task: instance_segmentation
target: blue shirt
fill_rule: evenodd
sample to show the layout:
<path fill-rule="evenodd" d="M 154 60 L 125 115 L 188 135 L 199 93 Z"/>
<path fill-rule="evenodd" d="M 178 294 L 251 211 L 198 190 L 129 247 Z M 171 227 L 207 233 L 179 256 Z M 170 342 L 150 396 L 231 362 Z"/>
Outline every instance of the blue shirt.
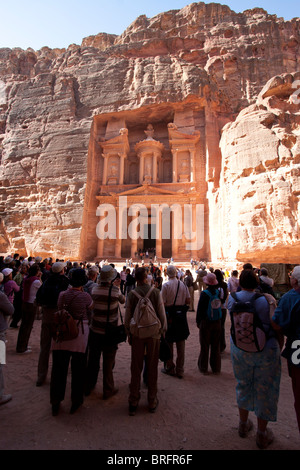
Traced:
<path fill-rule="evenodd" d="M 291 312 L 293 308 L 299 301 L 300 304 L 300 292 L 294 289 L 292 289 L 282 296 L 276 309 L 273 316 L 272 320 L 281 327 L 284 331 L 288 329 L 290 322 Z"/>
<path fill-rule="evenodd" d="M 300 339 L 300 322 L 299 315 L 295 315 L 291 321 L 291 314 L 293 309 L 296 305 L 300 306 L 300 291 L 298 290 L 292 289 L 282 296 L 276 309 L 273 316 L 272 320 L 282 328 L 283 332 L 287 338 L 284 349 L 281 355 L 286 358 L 290 363 L 292 360 L 292 356 L 295 349 L 292 347 L 294 339 Z M 299 311 L 297 309 L 297 314 Z"/>

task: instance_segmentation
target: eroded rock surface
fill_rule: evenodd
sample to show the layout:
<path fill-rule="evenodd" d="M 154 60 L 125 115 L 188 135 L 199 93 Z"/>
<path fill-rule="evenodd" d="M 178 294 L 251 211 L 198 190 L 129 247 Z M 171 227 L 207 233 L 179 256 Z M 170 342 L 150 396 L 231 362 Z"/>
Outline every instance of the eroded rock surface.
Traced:
<path fill-rule="evenodd" d="M 133 130 L 163 120 L 165 126 L 180 114 L 180 130 L 191 133 L 199 129 L 202 137 L 201 160 L 207 179 L 197 183 L 206 191 L 210 221 L 206 229 L 209 234 L 211 258 L 256 256 L 271 249 L 273 253 L 297 250 L 297 184 L 299 149 L 298 116 L 299 106 L 288 102 L 287 81 L 298 79 L 295 74 L 299 68 L 299 17 L 287 22 L 258 8 L 237 14 L 224 5 L 194 3 L 182 9 L 159 14 L 153 18 L 139 17 L 119 36 L 102 33 L 83 39 L 81 46 L 72 44 L 66 49 L 0 49 L 0 147 L 1 157 L 0 218 L 0 252 L 17 251 L 21 253 L 76 258 L 93 254 L 86 229 L 88 223 L 95 230 L 95 217 L 90 218 L 95 206 L 91 202 L 103 168 L 97 146 L 99 127 L 94 124 L 99 119 L 108 123 L 121 118 Z M 235 201 L 240 210 L 239 215 L 234 212 Z M 214 222 L 222 229 L 218 236 Z"/>
<path fill-rule="evenodd" d="M 268 82 L 259 95 L 256 103 L 243 110 L 238 116 L 234 123 L 227 124 L 224 128 L 220 144 L 223 158 L 221 185 L 218 197 L 228 202 L 222 208 L 222 231 L 224 235 L 223 248 L 230 258 L 237 256 L 241 259 L 263 259 L 269 262 L 296 262 L 300 252 L 299 226 L 300 182 L 300 109 L 294 83 L 300 79 L 300 73 L 276 76 Z"/>

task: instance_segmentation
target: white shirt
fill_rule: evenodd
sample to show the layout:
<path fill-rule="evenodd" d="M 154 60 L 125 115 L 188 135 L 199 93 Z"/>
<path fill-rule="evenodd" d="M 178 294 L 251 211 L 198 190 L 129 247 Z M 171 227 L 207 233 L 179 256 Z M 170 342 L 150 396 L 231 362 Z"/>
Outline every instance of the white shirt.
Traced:
<path fill-rule="evenodd" d="M 39 280 L 36 280 L 31 284 L 30 289 L 28 302 L 30 303 L 34 303 L 36 296 L 37 291 L 42 284 L 43 283 Z"/>
<path fill-rule="evenodd" d="M 176 305 L 184 305 L 190 301 L 190 296 L 189 291 L 185 284 L 176 278 L 171 278 L 166 282 L 162 285 L 162 289 L 161 291 L 163 299 L 164 304 L 167 306 L 173 305 L 175 299 L 178 286 L 178 282 L 180 282 L 178 293 L 176 300 Z"/>

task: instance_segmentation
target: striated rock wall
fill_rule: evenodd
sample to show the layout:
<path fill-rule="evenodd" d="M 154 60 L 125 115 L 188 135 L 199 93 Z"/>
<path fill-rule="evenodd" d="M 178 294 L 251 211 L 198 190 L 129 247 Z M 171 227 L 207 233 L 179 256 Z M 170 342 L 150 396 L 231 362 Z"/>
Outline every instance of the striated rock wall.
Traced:
<path fill-rule="evenodd" d="M 291 252 L 297 244 L 295 215 L 297 203 L 296 175 L 288 183 L 289 171 L 297 171 L 296 157 L 292 168 L 290 156 L 300 137 L 295 129 L 289 133 L 297 140 L 290 149 L 285 145 L 286 139 L 277 132 L 280 126 L 286 131 L 286 123 L 277 117 L 272 125 L 261 124 L 259 116 L 273 114 L 297 119 L 297 108 L 279 111 L 282 98 L 275 93 L 268 97 L 258 96 L 265 84 L 274 76 L 299 71 L 300 19 L 285 21 L 260 9 L 250 10 L 237 14 L 224 5 L 194 3 L 182 9 L 159 14 L 153 18 L 139 17 L 119 36 L 102 33 L 84 39 L 80 46 L 72 44 L 65 50 L 44 48 L 40 50 L 0 49 L 0 252 L 17 251 L 23 253 L 75 258 L 93 256 L 87 227 L 95 228 L 96 188 L 102 173 L 101 154 L 97 144 L 99 130 L 98 121 L 112 122 L 120 117 L 134 129 L 134 118 L 142 126 L 159 120 L 162 115 L 166 125 L 180 110 L 182 117 L 181 128 L 193 132 L 197 124 L 190 125 L 190 114 L 201 115 L 201 131 L 203 135 L 210 223 L 208 227 L 212 257 L 252 257 L 268 249 L 269 244 L 262 234 L 267 230 L 273 253 L 284 245 Z M 265 179 L 270 172 L 273 179 L 273 196 L 282 197 L 283 216 L 275 202 L 266 209 L 259 207 L 271 186 Z M 233 212 L 232 189 L 236 188 L 237 205 L 242 205 L 241 213 L 230 216 L 229 210 Z M 252 191 L 244 193 L 244 183 L 253 171 Z M 221 132 L 224 124 L 234 121 L 238 115 L 237 121 L 224 129 L 219 147 Z M 236 158 L 231 157 L 232 141 L 239 142 L 235 146 Z M 237 222 L 232 230 L 232 218 L 243 218 Z M 253 191 L 255 186 L 256 196 L 247 195 Z M 265 140 L 263 150 L 259 144 Z M 289 190 L 283 183 L 284 177 Z"/>
<path fill-rule="evenodd" d="M 259 95 L 256 103 L 241 111 L 234 123 L 227 124 L 224 128 L 220 144 L 223 159 L 221 185 L 215 200 L 220 202 L 221 216 L 219 220 L 224 236 L 222 246 L 224 254 L 231 258 L 270 262 L 298 262 L 300 250 L 300 108 L 293 85 L 297 80 L 300 90 L 300 72 L 293 74 L 286 74 L 276 77 L 268 82 Z M 216 247 L 219 243 L 215 239 Z"/>

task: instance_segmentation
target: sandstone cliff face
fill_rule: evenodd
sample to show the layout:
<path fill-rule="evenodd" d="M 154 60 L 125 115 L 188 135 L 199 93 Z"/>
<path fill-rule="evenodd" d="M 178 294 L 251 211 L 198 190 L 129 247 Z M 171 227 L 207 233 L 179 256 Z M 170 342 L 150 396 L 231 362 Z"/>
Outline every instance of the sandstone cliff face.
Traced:
<path fill-rule="evenodd" d="M 284 216 L 276 221 L 265 215 L 266 227 L 274 226 L 271 239 L 274 250 L 285 240 L 293 247 L 296 242 L 296 175 L 288 190 L 282 181 L 288 166 L 292 172 L 290 157 L 291 149 L 284 144 L 286 138 L 274 131 L 266 116 L 267 125 L 261 124 L 258 117 L 264 112 L 259 106 L 266 107 L 265 115 L 290 115 L 291 122 L 296 112 L 270 111 L 277 97 L 261 98 L 256 105 L 258 95 L 268 80 L 279 74 L 299 71 L 299 18 L 287 22 L 258 8 L 238 15 L 225 6 L 217 4 L 194 3 L 182 9 L 164 13 L 150 19 L 141 16 L 119 36 L 101 34 L 84 39 L 81 46 L 71 45 L 65 50 L 44 48 L 39 51 L 15 49 L 0 49 L 0 180 L 0 251 L 75 258 L 87 256 L 88 237 L 82 242 L 82 226 L 94 222 L 91 218 L 93 206 L 90 202 L 94 195 L 90 182 L 100 179 L 102 169 L 99 157 L 94 155 L 98 129 L 94 122 L 102 116 L 112 120 L 121 118 L 133 120 L 135 111 L 144 125 L 157 120 L 163 111 L 166 122 L 174 111 L 182 109 L 183 116 L 189 116 L 189 110 L 201 109 L 206 161 L 207 187 L 210 215 L 211 256 L 249 256 L 267 248 L 262 235 L 258 236 L 262 216 L 258 214 L 261 201 L 252 206 L 253 196 L 247 196 L 239 189 L 237 193 L 248 206 L 248 218 L 241 222 L 248 226 L 239 233 L 244 242 L 228 242 L 233 237 L 226 209 L 231 204 L 230 177 L 235 181 L 233 187 L 250 176 L 242 172 L 253 168 L 262 177 L 265 171 L 258 172 L 267 151 L 261 153 L 257 143 L 265 138 L 270 154 L 269 173 L 278 155 L 277 167 L 272 169 L 273 193 L 283 194 Z M 247 160 L 242 159 L 246 149 L 240 144 L 236 146 L 237 158 L 233 159 L 228 149 L 232 147 L 230 141 L 234 132 L 246 134 Z M 222 221 L 227 241 L 214 236 L 217 207 L 224 214 Z M 232 127 L 224 128 L 220 152 L 219 143 L 222 127 L 245 109 Z M 263 184 L 269 195 L 270 183 L 255 176 L 253 185 Z M 189 120 L 182 118 L 182 128 L 191 132 Z M 294 129 L 291 133 L 298 146 L 299 135 Z M 277 130 L 281 118 L 275 117 L 274 126 Z M 293 231 L 286 227 L 286 220 L 294 227 Z M 266 214 L 272 210 L 269 204 Z M 285 134 L 287 125 L 282 124 Z"/>
<path fill-rule="evenodd" d="M 262 259 L 268 262 L 296 262 L 300 252 L 299 226 L 300 222 L 299 206 L 300 202 L 300 109 L 296 90 L 292 85 L 297 82 L 300 86 L 300 73 L 286 74 L 273 78 L 268 82 L 259 95 L 256 103 L 241 111 L 234 123 L 227 124 L 224 128 L 220 144 L 223 158 L 221 185 L 215 200 L 226 201 L 225 205 L 221 203 L 221 214 L 220 222 L 224 236 L 222 245 L 225 256 L 247 260 L 254 260 L 259 263 Z"/>

